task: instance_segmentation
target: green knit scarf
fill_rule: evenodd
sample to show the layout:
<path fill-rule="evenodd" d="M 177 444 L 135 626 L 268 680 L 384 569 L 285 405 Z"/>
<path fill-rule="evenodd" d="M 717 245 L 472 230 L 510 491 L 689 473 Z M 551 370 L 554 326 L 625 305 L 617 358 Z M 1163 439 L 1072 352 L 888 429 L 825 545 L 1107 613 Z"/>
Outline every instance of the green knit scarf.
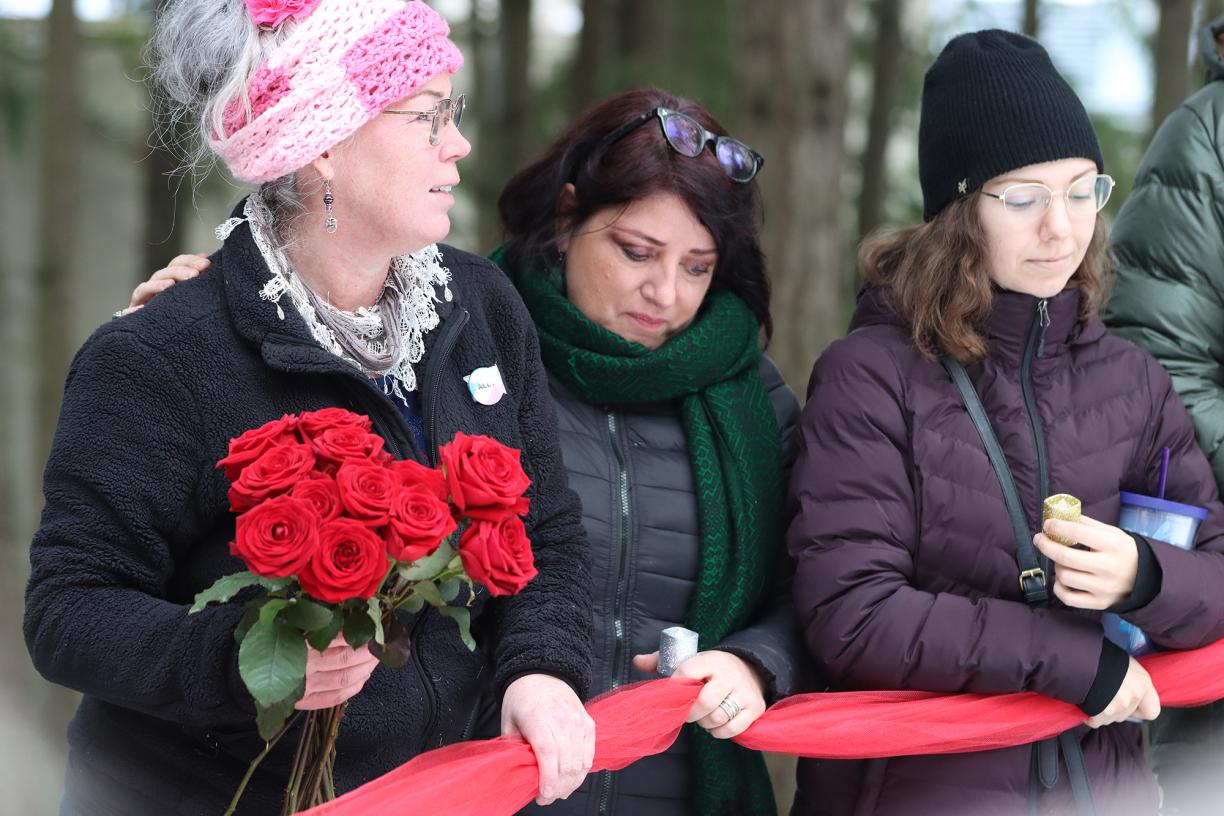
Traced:
<path fill-rule="evenodd" d="M 678 400 L 697 492 L 701 546 L 701 565 L 686 625 L 700 634 L 700 649 L 710 649 L 747 623 L 769 587 L 783 533 L 784 481 L 780 434 L 772 403 L 758 373 L 760 351 L 757 319 L 742 300 L 728 291 L 710 291 L 695 322 L 654 351 L 626 340 L 587 319 L 559 289 L 560 274 L 539 269 L 508 269 L 503 246 L 490 257 L 508 273 L 522 296 L 538 330 L 543 361 L 548 371 L 585 402 L 612 406 Z M 777 811 L 763 758 L 727 740 L 716 740 L 695 724 L 690 728 L 695 814 L 774 815 Z"/>

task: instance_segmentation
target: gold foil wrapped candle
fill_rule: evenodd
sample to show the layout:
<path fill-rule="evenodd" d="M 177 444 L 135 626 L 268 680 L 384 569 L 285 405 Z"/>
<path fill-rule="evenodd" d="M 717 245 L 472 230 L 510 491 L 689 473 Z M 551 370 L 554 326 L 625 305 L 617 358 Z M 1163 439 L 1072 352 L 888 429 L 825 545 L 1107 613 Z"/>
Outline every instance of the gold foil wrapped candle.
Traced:
<path fill-rule="evenodd" d="M 1055 494 L 1045 499 L 1043 503 L 1043 522 L 1051 518 L 1075 522 L 1079 522 L 1081 517 L 1081 503 L 1079 499 L 1068 494 Z M 1075 546 L 1076 542 L 1071 539 L 1047 534 L 1050 539 L 1067 546 Z"/>

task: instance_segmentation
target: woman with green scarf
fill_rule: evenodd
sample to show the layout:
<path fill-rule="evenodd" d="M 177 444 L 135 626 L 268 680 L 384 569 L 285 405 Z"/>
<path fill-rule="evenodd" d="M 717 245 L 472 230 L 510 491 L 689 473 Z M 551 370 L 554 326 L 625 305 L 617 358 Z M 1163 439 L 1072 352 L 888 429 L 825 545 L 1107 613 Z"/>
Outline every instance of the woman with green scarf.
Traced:
<path fill-rule="evenodd" d="M 572 797 L 542 811 L 551 814 L 627 814 L 647 816 L 777 813 L 763 759 L 727 739 L 745 730 L 775 698 L 798 691 L 804 651 L 790 602 L 783 502 L 797 402 L 761 348 L 771 329 L 769 287 L 759 243 L 759 195 L 754 178 L 764 161 L 725 131 L 704 108 L 653 89 L 613 95 L 580 117 L 537 159 L 511 178 L 498 203 L 508 241 L 492 256 L 514 281 L 536 324 L 559 418 L 563 456 L 571 487 L 579 493 L 593 560 L 593 693 L 654 675 L 660 630 L 680 624 L 699 633 L 700 654 L 684 662 L 676 674 L 707 682 L 676 745 L 619 772 L 592 774 Z"/>
<path fill-rule="evenodd" d="M 759 195 L 754 178 L 764 161 L 725 131 L 704 108 L 653 89 L 613 95 L 577 119 L 543 154 L 509 181 L 498 202 L 508 241 L 492 256 L 519 289 L 537 327 L 560 427 L 561 447 L 570 485 L 582 499 L 584 525 L 591 545 L 594 604 L 592 693 L 655 676 L 660 630 L 679 624 L 699 633 L 700 653 L 684 662 L 675 675 L 707 682 L 680 737 L 669 750 L 616 772 L 593 773 L 569 799 L 525 810 L 550 816 L 624 814 L 632 816 L 773 816 L 777 811 L 763 758 L 728 741 L 749 726 L 773 700 L 802 690 L 805 655 L 789 596 L 790 565 L 784 550 L 784 496 L 799 405 L 761 348 L 772 329 L 765 264 L 759 245 Z M 191 270 L 185 256 L 138 289 L 132 306 Z"/>

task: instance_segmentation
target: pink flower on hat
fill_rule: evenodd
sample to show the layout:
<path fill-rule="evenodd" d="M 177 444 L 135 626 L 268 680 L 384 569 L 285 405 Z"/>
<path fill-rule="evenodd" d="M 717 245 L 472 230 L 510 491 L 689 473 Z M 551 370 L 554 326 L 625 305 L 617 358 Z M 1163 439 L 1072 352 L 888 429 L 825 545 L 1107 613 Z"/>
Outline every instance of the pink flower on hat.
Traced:
<path fill-rule="evenodd" d="M 254 21 L 261 26 L 275 27 L 291 17 L 301 19 L 309 15 L 319 4 L 322 0 L 245 0 L 245 4 Z"/>

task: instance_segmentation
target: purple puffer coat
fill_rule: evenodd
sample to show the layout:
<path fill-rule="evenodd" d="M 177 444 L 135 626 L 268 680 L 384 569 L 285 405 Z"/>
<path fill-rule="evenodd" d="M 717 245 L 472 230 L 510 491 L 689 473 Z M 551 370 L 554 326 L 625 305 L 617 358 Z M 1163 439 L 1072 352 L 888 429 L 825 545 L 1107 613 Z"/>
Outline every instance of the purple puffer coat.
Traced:
<path fill-rule="evenodd" d="M 860 300 L 849 335 L 828 348 L 814 368 L 800 425 L 800 451 L 792 473 L 789 547 L 798 560 L 793 593 L 809 647 L 835 688 L 1001 693 L 1031 690 L 1079 705 L 1092 687 L 1104 647 L 1099 613 L 1025 604 L 1019 592 L 1015 537 L 996 476 L 958 392 L 942 366 L 921 356 L 884 291 L 868 290 Z M 986 327 L 989 358 L 968 368 L 1010 465 L 1032 531 L 1040 529 L 1038 446 L 1022 388 L 1022 360 L 1030 354 L 1031 388 L 1044 442 L 1050 492 L 1079 496 L 1086 516 L 1116 524 L 1120 489 L 1155 495 L 1162 447 L 1173 450 L 1166 497 L 1210 509 L 1193 553 L 1151 541 L 1162 579 L 1155 599 L 1125 616 L 1166 648 L 1196 648 L 1224 635 L 1224 514 L 1209 467 L 1195 442 L 1193 426 L 1161 365 L 1129 342 L 1110 336 L 1096 317 L 1077 323 L 1079 292 L 1070 289 L 1047 301 L 1012 293 L 998 294 Z M 795 814 L 1026 814 L 1031 747 L 1021 746 L 988 752 L 864 761 L 801 761 Z M 1078 728 L 1098 814 L 1156 813 L 1158 790 L 1143 758 L 1139 726 L 1121 723 L 1094 731 Z M 1071 802 L 1065 766 L 1057 786 L 1041 798 L 1042 813 L 1061 813 Z"/>

